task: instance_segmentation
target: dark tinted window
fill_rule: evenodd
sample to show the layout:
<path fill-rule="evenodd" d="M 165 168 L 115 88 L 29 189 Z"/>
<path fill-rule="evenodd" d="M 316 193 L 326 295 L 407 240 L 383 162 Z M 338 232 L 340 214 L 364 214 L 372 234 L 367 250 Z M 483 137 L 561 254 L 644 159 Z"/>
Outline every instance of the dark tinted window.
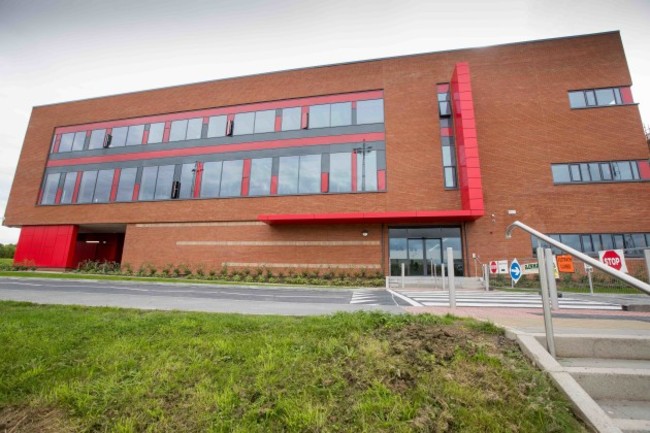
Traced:
<path fill-rule="evenodd" d="M 54 173 L 52 174 L 47 174 L 46 178 L 41 201 L 41 204 L 54 204 L 55 202 L 60 177 L 60 173 Z"/>
<path fill-rule="evenodd" d="M 97 178 L 97 171 L 86 171 L 82 173 L 81 182 L 77 202 L 80 203 L 92 203 L 94 191 Z"/>
<path fill-rule="evenodd" d="M 165 124 L 161 122 L 162 123 L 155 123 L 150 125 L 149 133 L 147 143 L 160 143 L 163 141 L 164 129 Z"/>
<path fill-rule="evenodd" d="M 97 130 L 92 130 L 89 145 L 89 149 L 98 149 L 103 147 L 106 131 L 105 129 L 101 129 Z"/>
<path fill-rule="evenodd" d="M 260 159 L 253 159 L 251 162 L 251 169 L 249 191 L 249 195 L 253 196 L 256 195 L 270 195 L 270 189 L 272 169 L 272 158 L 262 158 Z"/>
<path fill-rule="evenodd" d="M 273 132 L 275 128 L 275 110 L 267 110 L 265 111 L 260 111 L 256 112 L 255 119 L 254 133 L 262 133 Z"/>
<path fill-rule="evenodd" d="M 77 172 L 69 172 L 65 173 L 65 177 L 64 181 L 63 190 L 61 198 L 60 203 L 65 204 L 73 203 L 72 202 L 77 176 Z"/>
<path fill-rule="evenodd" d="M 293 108 L 286 108 L 282 110 L 282 131 L 293 130 L 297 130 L 301 128 L 301 107 L 295 107 Z"/>
<path fill-rule="evenodd" d="M 357 124 L 384 123 L 383 103 L 383 99 L 377 99 L 373 100 L 359 101 L 357 103 Z"/>
<path fill-rule="evenodd" d="M 116 201 L 131 201 L 133 194 L 133 190 L 136 178 L 137 168 L 126 168 L 121 170 L 116 198 Z"/>
<path fill-rule="evenodd" d="M 241 135 L 252 134 L 254 131 L 254 121 L 255 115 L 254 111 L 249 113 L 239 113 L 235 115 L 234 122 L 234 128 L 233 135 Z"/>
<path fill-rule="evenodd" d="M 223 115 L 224 116 L 216 116 L 210 117 L 208 127 L 207 137 L 221 137 L 225 136 L 226 130 L 227 116 Z"/>

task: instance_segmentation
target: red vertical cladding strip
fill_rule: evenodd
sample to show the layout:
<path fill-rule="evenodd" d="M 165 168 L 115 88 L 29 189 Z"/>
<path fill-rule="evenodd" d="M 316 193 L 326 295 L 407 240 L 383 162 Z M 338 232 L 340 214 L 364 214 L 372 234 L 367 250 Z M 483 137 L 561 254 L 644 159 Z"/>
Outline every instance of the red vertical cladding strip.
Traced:
<path fill-rule="evenodd" d="M 202 179 L 203 167 L 203 163 L 201 162 L 197 162 L 195 168 L 194 186 L 193 197 L 195 198 L 199 198 L 200 196 Z"/>
<path fill-rule="evenodd" d="M 249 195 L 250 176 L 251 172 L 251 159 L 245 159 L 243 162 L 243 169 L 241 189 L 241 196 L 245 197 Z"/>
<path fill-rule="evenodd" d="M 479 215 L 484 215 L 484 205 L 477 137 L 474 116 L 473 96 L 471 86 L 468 63 L 457 63 L 453 73 L 451 83 L 451 97 L 453 105 L 453 117 L 459 165 L 458 169 L 459 183 L 461 187 L 461 201 L 464 210 L 469 210 Z"/>
<path fill-rule="evenodd" d="M 77 201 L 82 177 L 83 173 L 84 172 L 81 171 L 77 172 L 77 175 L 74 188 L 73 195 L 71 202 L 72 203 L 76 203 Z"/>
<path fill-rule="evenodd" d="M 639 171 L 640 177 L 643 180 L 650 180 L 650 161 L 646 160 L 638 160 L 637 163 Z"/>
<path fill-rule="evenodd" d="M 69 268 L 74 267 L 74 250 L 78 228 L 77 226 L 68 225 L 64 226 L 31 226 L 22 228 L 14 260 L 14 263 L 27 264 L 32 264 L 38 267 L 53 268 Z"/>
<path fill-rule="evenodd" d="M 113 177 L 110 195 L 110 199 L 109 197 L 110 202 L 114 202 L 116 199 L 118 188 L 121 171 L 121 169 L 117 167 L 114 171 L 114 175 Z"/>
<path fill-rule="evenodd" d="M 209 119 L 211 119 L 207 116 L 204 116 L 202 121 L 203 125 L 208 125 L 209 123 Z"/>
<path fill-rule="evenodd" d="M 329 173 L 325 172 L 321 172 L 321 193 L 327 193 L 329 190 Z"/>
<path fill-rule="evenodd" d="M 357 190 L 357 154 L 356 152 L 352 152 L 351 157 L 351 183 L 352 192 L 356 192 Z"/>
<path fill-rule="evenodd" d="M 620 90 L 622 100 L 623 104 L 632 104 L 634 103 L 630 87 L 621 87 Z"/>
<path fill-rule="evenodd" d="M 56 136 L 53 148 L 52 153 L 58 153 L 59 151 L 60 144 L 61 140 L 61 134 L 56 135 Z"/>
<path fill-rule="evenodd" d="M 377 173 L 377 185 L 378 191 L 385 191 L 386 189 L 386 174 L 385 170 L 378 170 Z"/>
<path fill-rule="evenodd" d="M 282 116 L 280 115 L 276 115 L 275 120 L 274 130 L 275 132 L 279 132 L 282 131 Z"/>
<path fill-rule="evenodd" d="M 356 101 L 352 101 L 352 107 L 350 108 L 355 109 L 357 108 L 357 101 L 355 100 Z"/>
<path fill-rule="evenodd" d="M 143 144 L 143 145 L 148 143 L 149 131 L 150 130 L 144 130 L 142 138 L 142 140 L 141 144 Z"/>
<path fill-rule="evenodd" d="M 166 121 L 164 127 L 163 140 L 161 141 L 166 142 L 170 141 L 169 140 L 170 131 L 171 127 L 171 121 Z"/>
<path fill-rule="evenodd" d="M 58 186 L 55 198 L 55 204 L 60 204 L 63 191 L 63 188 Z"/>
<path fill-rule="evenodd" d="M 304 106 L 302 107 L 301 108 L 301 129 L 308 129 L 309 127 L 309 108 L 308 106 Z"/>
<path fill-rule="evenodd" d="M 138 201 L 139 197 L 139 193 L 140 185 L 139 183 L 135 183 L 134 185 L 132 197 L 132 201 Z"/>
<path fill-rule="evenodd" d="M 452 128 L 443 127 L 445 128 L 441 128 L 441 136 L 446 137 L 452 136 Z"/>
<path fill-rule="evenodd" d="M 271 180 L 271 192 L 270 190 L 271 195 L 277 195 L 278 193 L 278 176 L 276 175 L 272 175 Z"/>

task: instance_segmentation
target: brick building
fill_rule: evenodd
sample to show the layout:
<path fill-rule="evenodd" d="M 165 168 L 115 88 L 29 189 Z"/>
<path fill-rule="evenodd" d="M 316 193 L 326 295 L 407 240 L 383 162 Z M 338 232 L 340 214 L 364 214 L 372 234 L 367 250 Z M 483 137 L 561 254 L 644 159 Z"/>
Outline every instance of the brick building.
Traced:
<path fill-rule="evenodd" d="M 405 56 L 256 75 L 36 107 L 32 113 L 6 211 L 5 225 L 22 228 L 15 261 L 30 261 L 44 268 L 73 268 L 83 259 L 112 260 L 132 265 L 182 263 L 216 269 L 227 266 L 297 269 L 328 267 L 346 270 L 362 268 L 395 274 L 403 261 L 410 275 L 428 274 L 431 264 L 440 265 L 448 245 L 454 248 L 457 274 L 473 275 L 471 260 L 531 256 L 532 240 L 521 232 L 506 242 L 504 228 L 516 218 L 573 246 L 590 253 L 609 247 L 625 247 L 632 256 L 650 243 L 650 170 L 647 147 L 619 32 Z"/>

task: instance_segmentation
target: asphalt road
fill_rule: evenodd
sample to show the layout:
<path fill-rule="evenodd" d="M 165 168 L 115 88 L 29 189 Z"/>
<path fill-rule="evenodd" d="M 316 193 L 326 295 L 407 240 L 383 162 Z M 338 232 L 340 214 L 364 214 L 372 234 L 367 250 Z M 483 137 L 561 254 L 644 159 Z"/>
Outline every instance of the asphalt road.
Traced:
<path fill-rule="evenodd" d="M 363 290 L 364 293 L 370 293 L 376 301 L 372 305 L 351 303 L 355 289 L 321 289 L 305 288 L 225 286 L 173 283 L 156 283 L 125 281 L 83 280 L 68 280 L 0 277 L 0 299 L 49 304 L 65 304 L 95 306 L 106 306 L 148 309 L 223 312 L 254 314 L 305 315 L 329 314 L 341 311 L 378 310 L 400 313 L 404 311 L 398 306 L 406 304 L 401 300 L 393 298 L 386 290 Z"/>

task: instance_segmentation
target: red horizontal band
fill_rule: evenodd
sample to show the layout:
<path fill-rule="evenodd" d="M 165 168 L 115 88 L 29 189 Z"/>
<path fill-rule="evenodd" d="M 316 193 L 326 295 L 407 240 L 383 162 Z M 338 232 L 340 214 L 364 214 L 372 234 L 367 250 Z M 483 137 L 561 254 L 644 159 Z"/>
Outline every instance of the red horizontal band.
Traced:
<path fill-rule="evenodd" d="M 382 132 L 354 134 L 293 139 L 262 141 L 236 144 L 203 146 L 191 148 L 183 148 L 155 151 L 151 151 L 103 156 L 93 156 L 55 160 L 48 161 L 47 167 L 53 167 L 126 161 L 176 157 L 235 152 L 261 150 L 279 148 L 302 147 L 318 145 L 354 143 L 364 141 L 382 141 L 386 135 Z"/>
<path fill-rule="evenodd" d="M 129 119 L 115 120 L 78 125 L 61 127 L 56 128 L 55 133 L 58 134 L 72 132 L 106 128 L 110 127 L 114 128 L 118 127 L 162 122 L 212 116 L 264 110 L 341 102 L 349 102 L 362 100 L 383 98 L 383 90 L 375 90 L 373 91 L 330 95 L 265 102 L 215 108 L 193 111 L 156 115 Z"/>
<path fill-rule="evenodd" d="M 469 210 L 441 210 L 439 211 L 415 211 L 393 212 L 357 213 L 306 214 L 264 214 L 258 215 L 258 220 L 270 225 L 275 224 L 325 224 L 354 223 L 387 223 L 410 222 L 433 222 L 452 221 L 475 220 L 483 214 Z"/>

